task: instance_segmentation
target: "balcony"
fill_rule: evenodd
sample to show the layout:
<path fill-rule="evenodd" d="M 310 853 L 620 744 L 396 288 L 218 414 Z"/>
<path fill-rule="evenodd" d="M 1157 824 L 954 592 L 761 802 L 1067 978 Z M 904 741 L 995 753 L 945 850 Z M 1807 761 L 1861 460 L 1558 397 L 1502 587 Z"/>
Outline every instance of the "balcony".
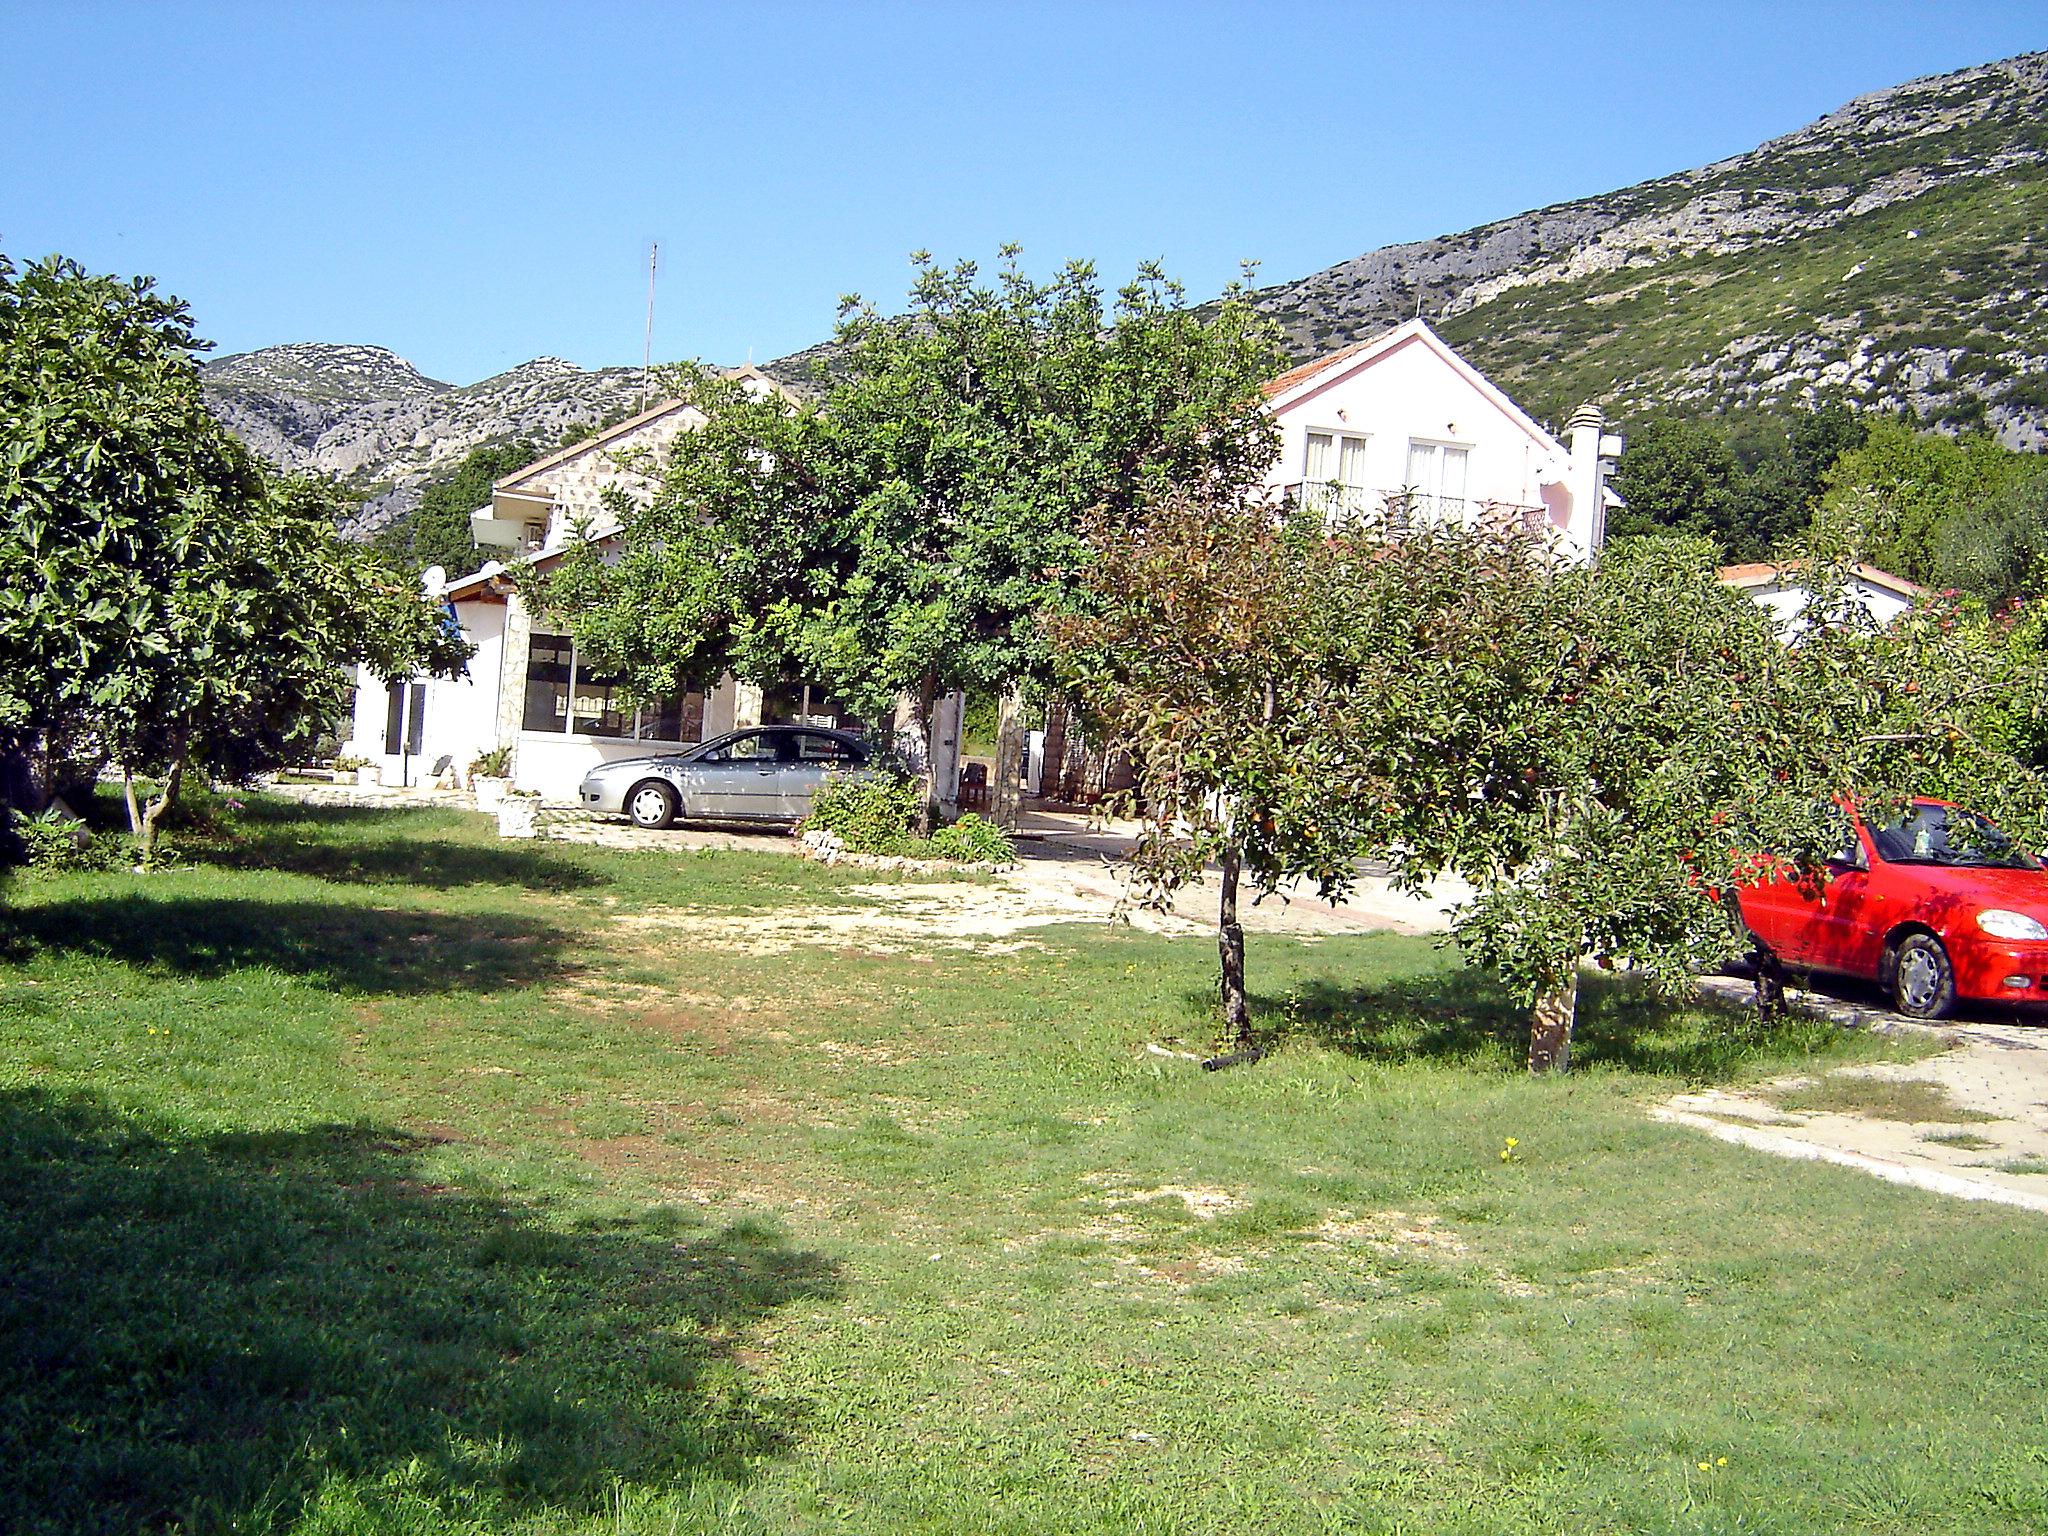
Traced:
<path fill-rule="evenodd" d="M 1378 521 L 1395 534 L 1414 526 L 1448 524 L 1538 537 L 1549 523 L 1546 508 L 1468 498 L 1431 496 L 1408 490 L 1380 490 L 1331 482 L 1294 481 L 1278 487 L 1282 499 L 1320 513 L 1332 524 Z"/>

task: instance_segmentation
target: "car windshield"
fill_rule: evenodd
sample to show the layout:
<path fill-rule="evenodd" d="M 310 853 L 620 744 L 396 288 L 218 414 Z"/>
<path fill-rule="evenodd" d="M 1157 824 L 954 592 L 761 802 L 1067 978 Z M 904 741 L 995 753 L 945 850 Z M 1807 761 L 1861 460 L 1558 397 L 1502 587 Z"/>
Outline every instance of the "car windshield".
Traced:
<path fill-rule="evenodd" d="M 1916 805 L 1903 820 L 1872 832 L 1879 853 L 1888 863 L 2031 869 L 2041 867 L 1993 825 L 1973 813 L 1936 805 Z"/>

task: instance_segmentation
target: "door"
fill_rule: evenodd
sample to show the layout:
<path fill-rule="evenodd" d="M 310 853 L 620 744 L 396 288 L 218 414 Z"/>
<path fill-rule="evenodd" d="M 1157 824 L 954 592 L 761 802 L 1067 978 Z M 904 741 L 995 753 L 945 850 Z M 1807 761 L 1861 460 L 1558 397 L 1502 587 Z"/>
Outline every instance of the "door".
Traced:
<path fill-rule="evenodd" d="M 799 732 L 785 739 L 789 752 L 784 762 L 781 783 L 782 815 L 791 821 L 800 820 L 809 814 L 815 796 L 831 774 L 850 770 L 860 765 L 860 757 L 845 741 L 821 733 Z"/>
<path fill-rule="evenodd" d="M 759 730 L 739 733 L 709 753 L 691 761 L 688 768 L 687 809 L 691 815 L 716 818 L 779 819 L 784 816 L 781 768 L 773 737 Z"/>
<path fill-rule="evenodd" d="M 1864 933 L 1870 899 L 1868 853 L 1861 833 L 1845 815 L 1840 815 L 1838 851 L 1809 879 L 1797 879 L 1790 865 L 1782 866 L 1774 878 L 1760 882 L 1742 892 L 1744 920 L 1782 962 L 1803 967 L 1875 975 L 1876 958 Z"/>

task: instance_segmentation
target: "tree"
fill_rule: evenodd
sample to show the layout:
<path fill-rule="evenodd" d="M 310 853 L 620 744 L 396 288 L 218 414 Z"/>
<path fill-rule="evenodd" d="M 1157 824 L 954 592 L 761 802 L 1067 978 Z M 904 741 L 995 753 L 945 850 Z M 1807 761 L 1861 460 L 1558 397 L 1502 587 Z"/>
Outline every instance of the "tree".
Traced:
<path fill-rule="evenodd" d="M 2013 562 L 1997 548 L 2014 543 L 2010 518 L 1988 511 L 2048 476 L 2048 465 L 2038 455 L 2013 453 L 1983 434 L 1955 438 L 1915 430 L 1901 421 L 1875 421 L 1862 445 L 1843 454 L 1827 474 L 1821 512 L 1853 542 L 1860 557 L 1926 585 L 1966 587 L 1982 578 L 1993 588 L 2003 585 Z M 2001 593 L 1984 589 L 1975 594 L 1995 599 Z"/>
<path fill-rule="evenodd" d="M 1321 517 L 1292 510 L 1282 513 L 1219 479 L 1165 492 L 1132 520 L 1100 515 L 1091 523 L 1093 557 L 1083 569 L 1087 604 L 1044 621 L 1065 678 L 1106 734 L 1130 749 L 1138 776 L 1125 808 L 1142 812 L 1142 831 L 1132 858 L 1156 906 L 1213 862 L 1220 870 L 1218 929 L 1221 1009 L 1228 1040 L 1240 1052 L 1254 1047 L 1238 908 L 1241 875 L 1264 894 L 1295 878 L 1312 879 L 1326 898 L 1337 899 L 1350 887 L 1362 847 L 1374 844 L 1364 800 L 1333 794 L 1332 761 L 1372 635 L 1344 627 L 1360 607 L 1329 600 L 1360 551 L 1356 543 L 1326 537 Z"/>
<path fill-rule="evenodd" d="M 15 764 L 9 793 L 22 805 L 41 803 L 49 759 L 67 743 L 89 742 L 98 760 L 163 775 L 157 795 L 134 815 L 147 850 L 189 764 L 259 763 L 266 738 L 280 740 L 313 713 L 333 708 L 347 663 L 372 660 L 395 671 L 459 669 L 467 650 L 411 582 L 333 532 L 331 487 L 273 480 L 203 407 L 193 356 L 200 348 L 184 305 L 156 295 L 148 279 L 124 283 L 54 257 L 19 273 L 0 257 L 0 755 Z"/>
<path fill-rule="evenodd" d="M 437 564 L 452 578 L 479 570 L 486 558 L 471 534 L 470 513 L 489 503 L 494 482 L 533 462 L 542 452 L 534 443 L 522 440 L 473 448 L 451 472 L 426 484 L 416 507 L 378 532 L 371 543 L 396 567 L 416 575 Z"/>
<path fill-rule="evenodd" d="M 728 667 L 757 682 L 804 674 L 873 716 L 911 699 L 910 755 L 929 781 L 933 704 L 949 689 L 996 690 L 1052 672 L 1037 618 L 1071 608 L 1089 550 L 1079 528 L 1089 508 L 1116 523 L 1162 486 L 1213 476 L 1250 484 L 1271 460 L 1275 439 L 1257 387 L 1279 364 L 1268 328 L 1235 292 L 1209 312 L 1189 308 L 1179 287 L 1148 263 L 1107 307 L 1091 266 L 1074 262 L 1045 284 L 1026 277 L 1009 247 L 996 282 L 986 285 L 971 262 L 942 267 L 920 255 L 908 312 L 888 318 L 854 299 L 843 307 L 835 358 L 815 400 L 798 405 L 695 370 L 676 385 L 705 414 L 703 428 L 677 438 L 662 493 L 645 509 L 624 508 L 617 552 L 580 551 L 544 589 L 545 599 L 569 615 L 578 645 L 646 696 L 673 691 Z"/>
<path fill-rule="evenodd" d="M 1631 428 L 1628 449 L 1612 480 L 1626 504 L 1609 523 L 1613 536 L 1669 532 L 1714 540 L 1726 560 L 1760 560 L 1803 533 L 1817 505 L 1826 472 L 1840 454 L 1862 443 L 1865 431 L 1864 419 L 1837 401 L 1814 407 L 1703 418 L 1655 416 Z"/>
<path fill-rule="evenodd" d="M 1816 598 L 1807 630 L 1788 646 L 1765 612 L 1719 582 L 1711 543 L 1667 538 L 1616 541 L 1596 568 L 1564 566 L 1531 540 L 1426 525 L 1398 538 L 1376 520 L 1325 530 L 1219 497 L 1166 500 L 1139 528 L 1099 533 L 1091 615 L 1055 624 L 1084 695 L 1135 747 L 1148 820 L 1138 859 L 1156 891 L 1173 888 L 1214 858 L 1225 875 L 1220 937 L 1226 1019 L 1240 1047 L 1250 1039 L 1233 910 L 1233 876 L 1242 867 L 1262 891 L 1303 875 L 1341 896 L 1359 856 L 1379 854 L 1410 887 L 1455 873 L 1478 892 L 1453 923 L 1462 951 L 1498 973 L 1533 1006 L 1530 1067 L 1543 1072 L 1568 1066 L 1580 961 L 1591 955 L 1674 989 L 1744 945 L 1737 887 L 1774 857 L 1815 878 L 1831 850 L 1834 802 L 1849 795 L 1874 808 L 1943 790 L 2031 837 L 2047 824 L 2041 780 L 2027 765 L 2048 718 L 2048 682 L 2036 638 L 1953 609 L 1878 631 L 1846 599 L 1847 557 L 1823 546 L 1807 552 Z"/>

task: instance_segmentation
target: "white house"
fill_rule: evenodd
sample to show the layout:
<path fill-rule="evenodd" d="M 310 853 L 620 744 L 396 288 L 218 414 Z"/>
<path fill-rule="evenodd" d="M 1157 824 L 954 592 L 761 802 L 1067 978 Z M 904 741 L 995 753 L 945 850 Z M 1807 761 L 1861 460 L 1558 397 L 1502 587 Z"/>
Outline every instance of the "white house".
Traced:
<path fill-rule="evenodd" d="M 1743 592 L 1771 612 L 1781 632 L 1793 630 L 1813 597 L 1810 589 L 1801 582 L 1798 563 L 1753 562 L 1723 567 L 1717 572 L 1722 583 Z M 1851 566 L 1844 593 L 1881 625 L 1886 625 L 1930 595 L 1926 588 L 1869 564 L 1858 563 Z"/>
<path fill-rule="evenodd" d="M 460 776 L 477 756 L 498 746 L 510 748 L 515 785 L 555 800 L 571 800 L 581 776 L 597 763 L 758 723 L 856 724 L 823 690 L 798 684 L 765 690 L 724 676 L 683 697 L 635 708 L 618 701 L 613 679 L 584 667 L 563 624 L 531 610 L 506 573 L 506 560 L 546 570 L 579 538 L 609 539 L 618 526 L 611 497 L 645 501 L 658 487 L 662 462 L 678 435 L 702 424 L 695 408 L 669 401 L 500 480 L 471 521 L 477 541 L 506 557 L 445 585 L 445 596 L 476 654 L 460 680 L 360 678 L 349 751 L 379 764 L 386 784 L 418 784 L 449 768 Z M 1285 372 L 1264 386 L 1282 441 L 1267 489 L 1324 505 L 1334 514 L 1393 506 L 1402 516 L 1498 525 L 1546 538 L 1566 559 L 1589 560 L 1604 537 L 1607 463 L 1622 450 L 1592 406 L 1572 417 L 1566 443 L 1554 438 L 1419 320 Z M 933 766 L 944 802 L 956 799 L 963 700 L 942 699 L 935 722 Z M 1043 742 L 1054 783 L 1079 783 L 1081 743 L 1060 721 Z M 750 388 L 767 392 L 779 386 L 752 369 L 737 372 Z"/>
<path fill-rule="evenodd" d="M 582 775 L 600 762 L 700 740 L 740 726 L 759 723 L 853 724 L 825 691 L 800 684 L 766 689 L 724 677 L 679 697 L 633 708 L 615 698 L 615 680 L 584 666 L 563 624 L 533 610 L 507 576 L 507 559 L 544 572 L 579 538 L 609 539 L 618 527 L 611 496 L 645 501 L 659 485 L 662 464 L 677 435 L 702 424 L 695 408 L 671 400 L 525 467 L 493 484 L 491 503 L 472 514 L 472 529 L 479 544 L 505 555 L 441 587 L 456 621 L 476 650 L 464 678 L 387 680 L 361 672 L 347 751 L 377 764 L 387 785 L 419 785 L 451 770 L 460 778 L 479 754 L 508 747 L 514 784 L 553 800 L 572 800 Z M 755 369 L 733 371 L 752 390 L 778 387 Z"/>
<path fill-rule="evenodd" d="M 1338 514 L 1366 512 L 1512 528 L 1547 537 L 1567 559 L 1590 560 L 1604 540 L 1606 509 L 1619 501 L 1605 485 L 1605 472 L 1624 444 L 1605 430 L 1598 407 L 1583 406 L 1567 426 L 1568 443 L 1551 435 L 1419 319 L 1285 372 L 1264 386 L 1268 404 L 1281 429 L 1281 450 L 1267 486 Z"/>

